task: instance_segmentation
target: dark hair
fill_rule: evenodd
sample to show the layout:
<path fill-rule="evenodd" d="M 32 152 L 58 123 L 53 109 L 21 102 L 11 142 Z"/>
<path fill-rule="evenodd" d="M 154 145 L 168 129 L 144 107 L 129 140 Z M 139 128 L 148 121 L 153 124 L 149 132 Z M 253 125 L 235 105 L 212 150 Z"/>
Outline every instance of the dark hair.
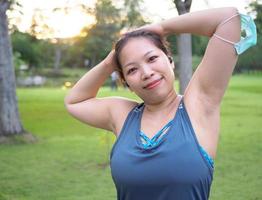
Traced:
<path fill-rule="evenodd" d="M 115 45 L 115 58 L 117 66 L 118 71 L 123 82 L 125 80 L 124 77 L 121 64 L 120 61 L 120 54 L 123 48 L 127 43 L 130 39 L 135 38 L 145 38 L 152 42 L 155 46 L 164 52 L 169 58 L 170 59 L 171 54 L 169 49 L 169 45 L 165 38 L 164 38 L 157 34 L 153 32 L 141 29 L 142 30 L 138 30 L 131 32 L 129 32 L 125 34 L 119 39 Z"/>

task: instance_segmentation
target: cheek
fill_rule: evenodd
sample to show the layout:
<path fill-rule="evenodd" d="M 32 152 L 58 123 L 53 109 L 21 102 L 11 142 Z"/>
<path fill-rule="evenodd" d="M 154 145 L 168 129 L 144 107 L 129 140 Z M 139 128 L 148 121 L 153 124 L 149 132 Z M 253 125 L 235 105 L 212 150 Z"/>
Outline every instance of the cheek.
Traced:
<path fill-rule="evenodd" d="M 170 77 L 171 81 L 175 81 L 175 74 L 173 69 L 171 69 L 170 72 Z"/>
<path fill-rule="evenodd" d="M 132 76 L 125 77 L 127 78 L 125 79 L 127 84 L 129 85 L 129 87 L 134 89 L 138 87 L 139 83 L 138 78 L 137 80 L 137 76 L 136 78 L 134 75 Z"/>
<path fill-rule="evenodd" d="M 162 69 L 166 72 L 164 72 L 166 77 L 168 80 L 168 81 L 173 82 L 175 79 L 175 75 L 173 67 L 174 66 L 169 64 L 167 65 L 166 65 L 165 69 Z"/>
<path fill-rule="evenodd" d="M 174 72 L 173 64 L 172 66 L 170 63 L 166 63 L 166 61 L 162 61 L 161 64 L 160 62 L 158 66 L 157 65 L 158 70 L 161 70 L 161 72 L 166 74 L 166 76 L 171 77 L 169 76 L 173 76 Z M 158 67 L 160 67 L 161 65 L 161 68 Z"/>

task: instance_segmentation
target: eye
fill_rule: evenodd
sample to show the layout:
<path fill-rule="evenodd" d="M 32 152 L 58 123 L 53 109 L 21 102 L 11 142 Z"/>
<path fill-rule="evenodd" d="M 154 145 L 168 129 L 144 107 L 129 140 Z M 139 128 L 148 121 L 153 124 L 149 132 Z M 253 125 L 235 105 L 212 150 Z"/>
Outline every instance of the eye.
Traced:
<path fill-rule="evenodd" d="M 137 68 L 134 67 L 127 70 L 127 75 L 131 74 L 135 72 Z"/>
<path fill-rule="evenodd" d="M 157 56 L 152 56 L 151 57 L 150 56 L 148 60 L 149 62 L 153 62 L 159 57 Z"/>

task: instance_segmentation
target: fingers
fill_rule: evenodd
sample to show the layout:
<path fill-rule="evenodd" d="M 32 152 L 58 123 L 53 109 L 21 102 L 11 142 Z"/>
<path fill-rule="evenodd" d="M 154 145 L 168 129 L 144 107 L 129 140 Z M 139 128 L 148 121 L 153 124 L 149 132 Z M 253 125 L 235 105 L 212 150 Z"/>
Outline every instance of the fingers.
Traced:
<path fill-rule="evenodd" d="M 161 36 L 164 36 L 164 32 L 162 27 L 161 24 L 148 24 L 150 25 L 146 25 L 139 28 L 136 30 L 145 30 L 153 32 Z"/>

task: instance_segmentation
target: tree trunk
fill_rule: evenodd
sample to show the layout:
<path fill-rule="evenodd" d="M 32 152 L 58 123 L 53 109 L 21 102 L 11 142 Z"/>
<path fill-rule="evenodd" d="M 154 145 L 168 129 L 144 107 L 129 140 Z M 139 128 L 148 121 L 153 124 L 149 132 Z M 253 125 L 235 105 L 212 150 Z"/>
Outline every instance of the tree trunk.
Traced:
<path fill-rule="evenodd" d="M 192 76 L 192 51 L 191 34 L 180 34 L 178 37 L 178 42 L 177 42 L 179 58 L 179 67 L 178 65 L 179 71 L 180 87 L 179 89 L 181 94 L 184 94 L 184 92 Z"/>
<path fill-rule="evenodd" d="M 184 94 L 186 88 L 192 76 L 192 49 L 191 34 L 180 34 L 178 38 L 177 44 L 178 52 L 179 66 L 178 64 L 179 72 L 179 76 L 180 86 L 179 90 L 180 94 Z M 185 14 L 186 13 L 190 11 L 192 0 L 174 0 L 174 2 L 178 11 L 179 15 Z"/>
<path fill-rule="evenodd" d="M 62 49 L 59 43 L 58 42 L 55 46 L 55 57 L 54 70 L 54 74 L 59 74 L 60 72 L 60 65 L 62 53 Z"/>
<path fill-rule="evenodd" d="M 20 121 L 17 103 L 16 90 L 15 74 L 14 74 L 12 50 L 8 30 L 8 24 L 7 19 L 6 12 L 10 5 L 10 1 L 0 1 L 0 136 L 7 136 L 24 133 L 24 130 Z"/>

